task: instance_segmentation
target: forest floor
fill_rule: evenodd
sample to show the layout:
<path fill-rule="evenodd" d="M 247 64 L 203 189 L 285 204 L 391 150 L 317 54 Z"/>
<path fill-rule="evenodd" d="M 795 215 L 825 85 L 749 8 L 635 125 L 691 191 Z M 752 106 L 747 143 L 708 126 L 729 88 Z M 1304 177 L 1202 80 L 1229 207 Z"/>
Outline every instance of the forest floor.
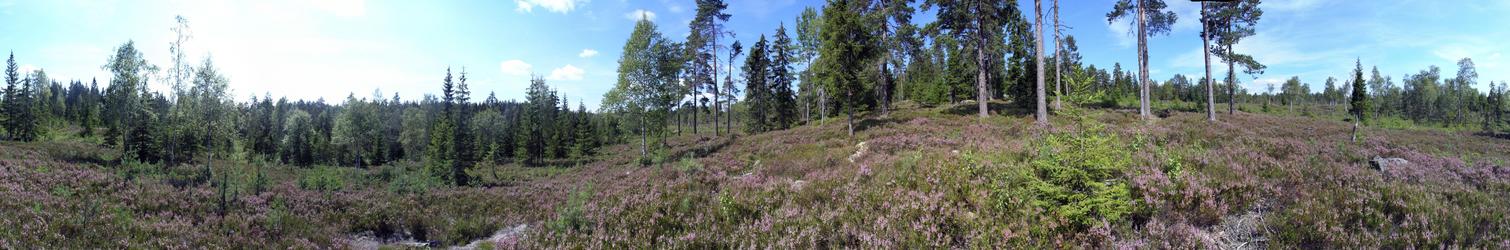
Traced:
<path fill-rule="evenodd" d="M 849 137 L 842 116 L 786 130 L 727 138 L 708 133 L 668 137 L 666 149 L 652 153 L 653 165 L 640 165 L 638 145 L 611 145 L 592 161 L 575 167 L 496 166 L 472 172 L 486 183 L 480 187 L 433 187 L 414 180 L 420 167 L 412 161 L 367 168 L 305 167 L 216 161 L 212 170 L 197 166 L 116 165 L 113 150 L 78 141 L 0 144 L 0 248 L 292 248 L 404 247 L 404 241 L 417 245 L 519 248 L 562 247 L 621 248 L 1044 248 L 1077 247 L 1198 248 L 1331 247 L 1389 248 L 1426 247 L 1510 248 L 1510 185 L 1510 141 L 1469 132 L 1365 127 L 1358 142 L 1351 141 L 1351 124 L 1330 119 L 1244 113 L 1219 115 L 1219 123 L 1206 122 L 1204 113 L 1172 112 L 1167 117 L 1144 122 L 1126 110 L 1074 108 L 1056 112 L 1048 128 L 1036 127 L 1026 110 L 992 104 L 999 115 L 974 117 L 973 106 L 923 107 L 906 104 L 886 116 L 869 116 L 856 122 L 857 133 Z M 1368 163 L 1374 157 L 1401 158 L 1409 163 L 1377 170 Z"/>

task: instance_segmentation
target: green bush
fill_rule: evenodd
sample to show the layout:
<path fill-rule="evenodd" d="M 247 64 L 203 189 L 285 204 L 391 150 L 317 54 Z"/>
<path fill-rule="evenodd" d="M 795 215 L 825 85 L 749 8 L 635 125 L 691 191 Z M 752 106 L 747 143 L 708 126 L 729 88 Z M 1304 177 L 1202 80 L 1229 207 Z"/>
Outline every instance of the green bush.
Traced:
<path fill-rule="evenodd" d="M 344 170 L 336 167 L 321 166 L 307 171 L 299 178 L 297 183 L 300 188 L 308 190 L 321 191 L 338 191 L 346 188 L 347 182 Z"/>
<path fill-rule="evenodd" d="M 592 198 L 592 188 L 591 183 L 571 193 L 567 201 L 558 212 L 555 219 L 548 224 L 549 228 L 558 232 L 574 232 L 590 234 L 582 231 L 591 228 L 583 210 L 587 200 Z"/>
<path fill-rule="evenodd" d="M 1077 118 L 1080 128 L 1078 132 L 1057 133 L 1046 135 L 1037 146 L 1038 154 L 1030 161 L 1031 173 L 1024 176 L 1029 197 L 1028 204 L 1069 222 L 1074 230 L 1083 230 L 1098 224 L 1103 220 L 1115 224 L 1136 212 L 1140 206 L 1134 198 L 1123 171 L 1133 164 L 1131 147 L 1114 134 L 1105 131 L 1105 126 L 1076 111 L 1070 111 L 1068 117 Z"/>

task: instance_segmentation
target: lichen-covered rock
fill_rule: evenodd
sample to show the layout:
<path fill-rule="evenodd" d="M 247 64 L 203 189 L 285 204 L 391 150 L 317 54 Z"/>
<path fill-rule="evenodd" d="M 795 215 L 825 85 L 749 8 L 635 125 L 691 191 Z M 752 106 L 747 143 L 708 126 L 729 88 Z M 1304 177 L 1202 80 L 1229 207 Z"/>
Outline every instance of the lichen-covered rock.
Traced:
<path fill-rule="evenodd" d="M 1375 170 L 1383 172 L 1391 168 L 1396 167 L 1403 166 L 1410 163 L 1406 160 L 1401 158 L 1388 158 L 1376 157 L 1370 161 L 1370 166 Z"/>

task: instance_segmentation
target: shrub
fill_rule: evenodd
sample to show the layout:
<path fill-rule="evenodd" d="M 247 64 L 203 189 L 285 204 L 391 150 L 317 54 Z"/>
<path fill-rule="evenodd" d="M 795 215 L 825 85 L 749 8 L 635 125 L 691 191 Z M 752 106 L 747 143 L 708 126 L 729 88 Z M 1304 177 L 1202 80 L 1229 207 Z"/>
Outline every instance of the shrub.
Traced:
<path fill-rule="evenodd" d="M 1076 111 L 1071 111 L 1070 117 L 1078 119 L 1080 132 L 1055 133 L 1045 136 L 1038 146 L 1038 155 L 1031 161 L 1032 173 L 1027 176 L 1028 191 L 1033 199 L 1027 203 L 1068 221 L 1074 230 L 1085 230 L 1103 220 L 1113 223 L 1119 222 L 1138 209 L 1123 172 L 1132 164 L 1132 150 L 1114 134 L 1107 132 L 1101 124 Z"/>
<path fill-rule="evenodd" d="M 591 183 L 571 193 L 566 203 L 559 209 L 555 219 L 548 224 L 549 228 L 558 232 L 574 232 L 588 234 L 588 232 L 582 232 L 582 230 L 591 228 L 584 214 L 584 206 L 592 196 L 591 192 L 592 188 Z"/>
<path fill-rule="evenodd" d="M 344 171 L 338 167 L 321 166 L 307 171 L 300 177 L 297 183 L 300 188 L 315 191 L 338 191 L 346 188 L 347 182 Z"/>

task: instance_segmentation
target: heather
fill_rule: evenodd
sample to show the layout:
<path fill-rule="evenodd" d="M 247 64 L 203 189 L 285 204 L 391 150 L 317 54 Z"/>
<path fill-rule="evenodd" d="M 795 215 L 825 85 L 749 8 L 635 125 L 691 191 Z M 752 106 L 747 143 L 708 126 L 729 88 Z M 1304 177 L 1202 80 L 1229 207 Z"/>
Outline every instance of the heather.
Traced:
<path fill-rule="evenodd" d="M 1242 113 L 1208 125 L 1198 113 L 1176 113 L 1164 119 L 1141 123 L 1133 114 L 1117 110 L 1073 109 L 1059 111 L 1046 130 L 1019 116 L 961 117 L 950 108 L 906 107 L 886 116 L 863 119 L 853 139 L 834 121 L 730 139 L 691 135 L 669 137 L 659 160 L 642 166 L 633 145 L 609 146 L 603 156 L 574 167 L 495 166 L 471 171 L 478 185 L 452 187 L 426 174 L 419 163 L 401 162 L 364 168 L 215 162 L 210 166 L 116 165 L 116 151 L 75 141 L 0 144 L 0 200 L 0 245 L 6 248 L 148 247 L 153 248 L 343 248 L 365 238 L 390 245 L 406 240 L 443 246 L 463 245 L 523 226 L 521 230 L 485 244 L 498 247 L 675 248 L 1055 248 L 1064 246 L 1158 248 L 1266 247 L 1447 247 L 1498 248 L 1510 245 L 1510 209 L 1497 204 L 1510 204 L 1510 145 L 1499 139 L 1459 132 L 1368 128 L 1362 141 L 1350 142 L 1350 124 L 1320 119 Z M 1411 164 L 1379 171 L 1366 163 L 1375 156 L 1404 158 Z"/>

